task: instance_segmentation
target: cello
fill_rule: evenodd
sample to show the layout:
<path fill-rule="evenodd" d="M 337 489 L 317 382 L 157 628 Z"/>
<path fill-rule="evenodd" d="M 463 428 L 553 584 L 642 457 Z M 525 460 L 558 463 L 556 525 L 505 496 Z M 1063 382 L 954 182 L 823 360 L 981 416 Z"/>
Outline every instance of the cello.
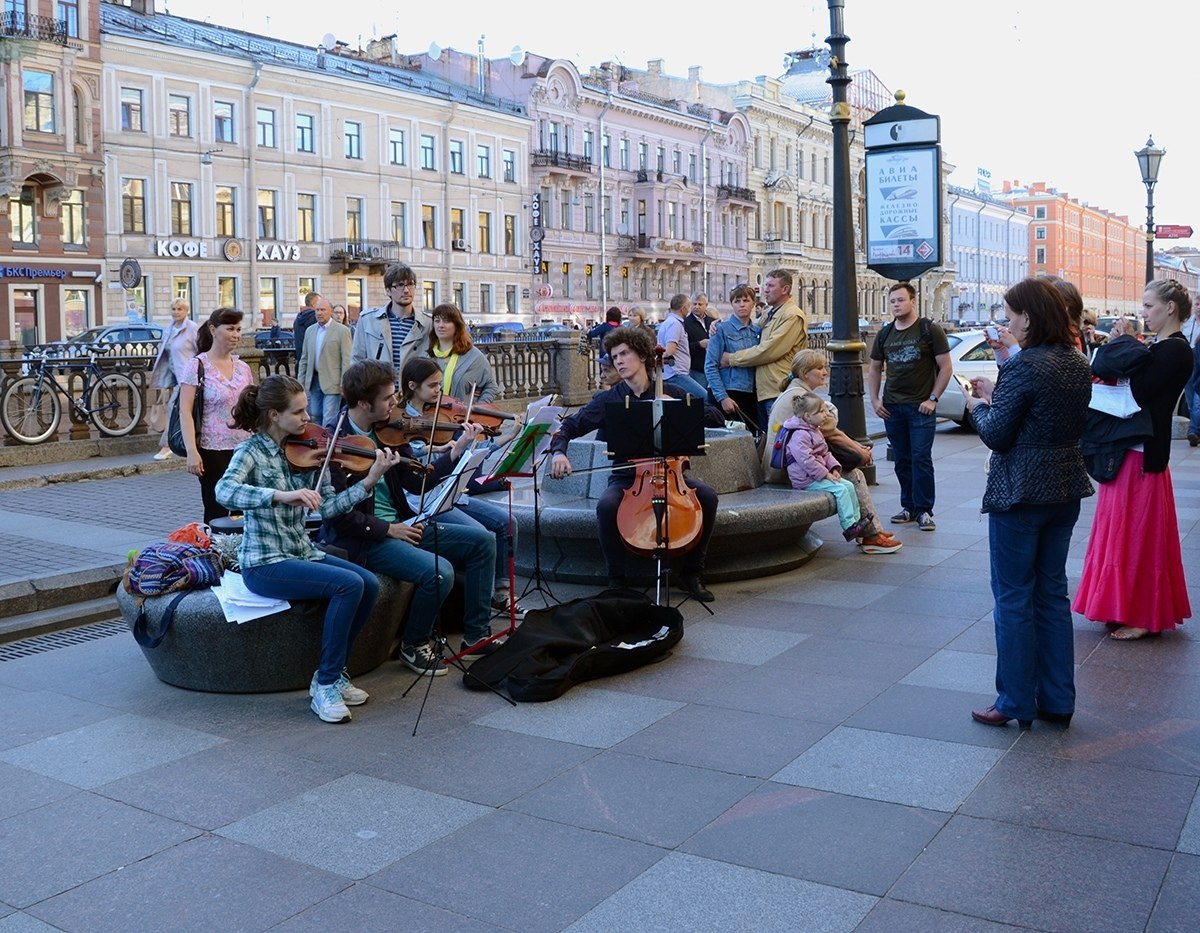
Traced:
<path fill-rule="evenodd" d="M 617 529 L 627 548 L 636 554 L 661 560 L 670 556 L 685 554 L 699 544 L 703 531 L 703 511 L 695 492 L 685 483 L 684 472 L 690 465 L 690 458 L 683 456 L 657 456 L 652 458 L 631 460 L 629 467 L 635 471 L 633 482 L 625 491 L 617 511 Z M 687 400 L 674 399 L 663 393 L 662 368 L 663 347 L 655 350 L 655 398 L 647 403 L 653 406 L 655 450 L 662 450 L 662 421 L 665 401 L 671 404 L 689 404 Z"/>

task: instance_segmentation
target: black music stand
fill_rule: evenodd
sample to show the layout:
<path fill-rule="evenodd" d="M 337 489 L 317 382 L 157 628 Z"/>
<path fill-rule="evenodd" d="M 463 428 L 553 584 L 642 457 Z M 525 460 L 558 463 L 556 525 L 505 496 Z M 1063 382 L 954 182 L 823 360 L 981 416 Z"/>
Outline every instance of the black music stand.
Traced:
<path fill-rule="evenodd" d="M 608 402 L 605 407 L 605 431 L 609 456 L 618 461 L 653 459 L 686 456 L 701 456 L 705 454 L 705 436 L 704 429 L 705 407 L 701 401 L 690 397 L 679 399 L 670 398 L 635 402 L 628 397 L 621 401 Z M 666 562 L 664 556 L 670 545 L 669 515 L 664 511 L 660 519 L 658 534 L 661 547 L 655 551 L 656 575 L 656 604 L 661 605 Z M 712 610 L 700 603 L 711 614 Z"/>

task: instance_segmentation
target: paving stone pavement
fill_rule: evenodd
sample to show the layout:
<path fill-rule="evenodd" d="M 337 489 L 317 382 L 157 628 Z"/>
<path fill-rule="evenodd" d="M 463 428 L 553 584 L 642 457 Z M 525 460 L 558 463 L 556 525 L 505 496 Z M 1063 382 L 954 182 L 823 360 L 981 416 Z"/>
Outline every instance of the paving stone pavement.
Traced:
<path fill-rule="evenodd" d="M 1190 931 L 1200 929 L 1200 650 L 1194 623 L 1159 639 L 1117 645 L 1098 627 L 1076 618 L 1078 710 L 1071 728 L 994 729 L 970 722 L 969 709 L 991 701 L 994 670 L 986 522 L 979 514 L 985 453 L 974 435 L 946 426 L 937 438 L 938 531 L 898 527 L 906 548 L 894 555 L 864 556 L 842 541 L 834 518 L 815 526 L 827 543 L 811 564 L 785 575 L 716 586 L 715 616 L 685 604 L 686 636 L 674 656 L 659 665 L 577 688 L 555 702 L 511 708 L 491 695 L 466 691 L 457 675 L 434 680 L 417 736 L 412 735 L 421 691 L 401 697 L 412 676 L 392 662 L 358 681 L 373 697 L 344 727 L 319 724 L 301 693 L 233 696 L 187 692 L 157 682 L 132 638 L 117 634 L 0 663 L 0 931 L 256 930 L 639 931 Z M 109 563 L 191 518 L 199 502 L 194 477 L 175 472 L 0 492 L 0 583 Z M 1177 441 L 1171 453 L 1180 527 L 1188 570 L 1200 554 L 1200 453 Z M 1076 531 L 1067 567 L 1077 584 L 1095 503 L 1088 500 Z M 895 478 L 882 458 L 875 504 L 884 516 L 897 509 Z M 586 591 L 555 583 L 560 598 Z"/>

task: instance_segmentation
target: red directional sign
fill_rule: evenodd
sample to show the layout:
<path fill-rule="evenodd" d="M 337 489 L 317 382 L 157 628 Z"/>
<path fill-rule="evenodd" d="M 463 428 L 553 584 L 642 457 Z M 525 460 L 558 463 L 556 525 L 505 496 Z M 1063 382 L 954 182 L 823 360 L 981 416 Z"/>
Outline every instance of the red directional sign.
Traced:
<path fill-rule="evenodd" d="M 1169 225 L 1161 224 L 1156 226 L 1155 231 L 1156 238 L 1163 239 L 1188 238 L 1192 236 L 1194 231 L 1192 227 L 1187 225 Z"/>

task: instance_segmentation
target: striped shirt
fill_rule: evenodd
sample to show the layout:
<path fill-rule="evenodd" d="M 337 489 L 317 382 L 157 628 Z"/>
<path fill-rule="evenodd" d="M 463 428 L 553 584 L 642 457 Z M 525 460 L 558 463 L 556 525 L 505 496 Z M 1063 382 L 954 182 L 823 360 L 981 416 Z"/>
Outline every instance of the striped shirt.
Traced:
<path fill-rule="evenodd" d="M 245 517 L 243 540 L 238 553 L 242 567 L 260 566 L 290 559 L 305 560 L 322 560 L 324 554 L 313 545 L 305 529 L 306 511 L 305 507 L 272 503 L 275 491 L 292 491 L 312 487 L 313 474 L 294 472 L 287 461 L 285 453 L 268 434 L 257 433 L 237 446 L 227 470 L 216 486 L 216 495 L 219 502 L 231 510 L 243 512 Z M 323 518 L 330 518 L 348 511 L 371 494 L 364 483 L 358 483 L 337 494 L 327 478 L 321 490 L 322 500 L 320 511 Z"/>
<path fill-rule="evenodd" d="M 387 315 L 390 327 L 392 344 L 392 359 L 395 372 L 396 384 L 399 385 L 401 371 L 404 355 L 402 351 L 403 344 L 409 335 L 414 325 L 415 315 L 410 315 L 403 317 L 399 317 L 389 308 Z"/>

